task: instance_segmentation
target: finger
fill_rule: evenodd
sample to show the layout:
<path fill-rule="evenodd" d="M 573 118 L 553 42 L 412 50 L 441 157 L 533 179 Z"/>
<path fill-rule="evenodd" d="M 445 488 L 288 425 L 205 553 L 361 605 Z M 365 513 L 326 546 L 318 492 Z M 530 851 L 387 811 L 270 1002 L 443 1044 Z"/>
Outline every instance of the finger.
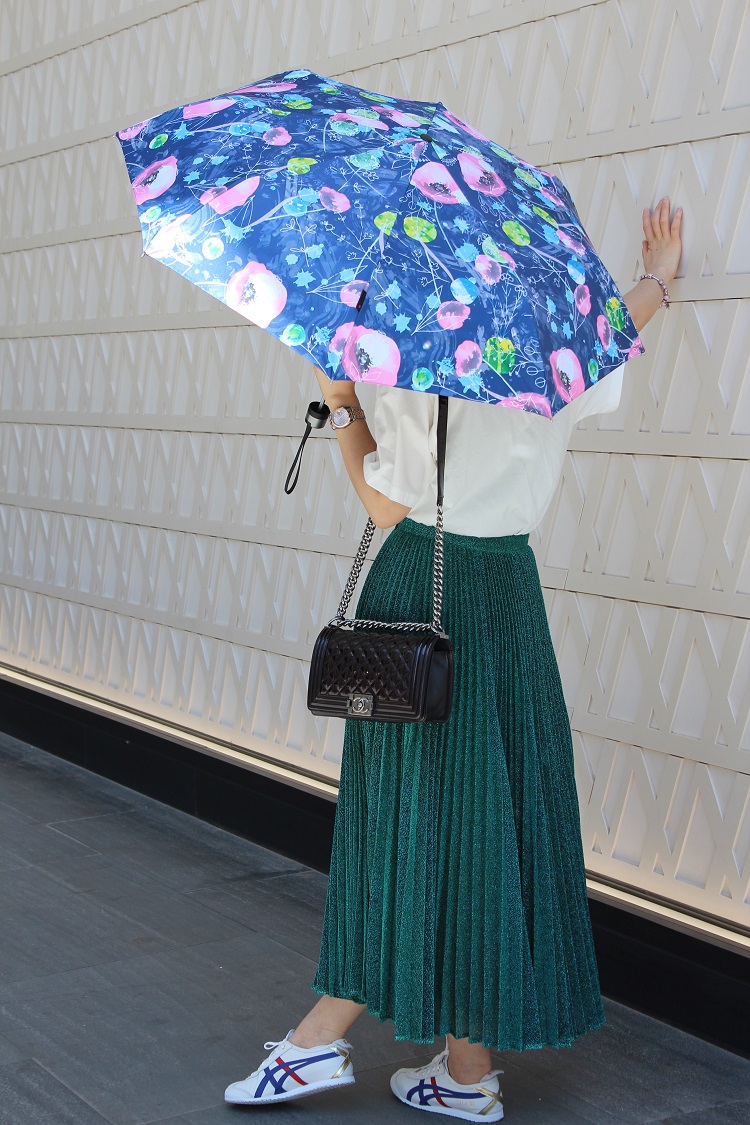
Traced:
<path fill-rule="evenodd" d="M 659 221 L 662 237 L 666 239 L 669 237 L 670 227 L 670 204 L 669 197 L 665 196 L 661 202 L 659 212 Z"/>
<path fill-rule="evenodd" d="M 683 213 L 682 208 L 678 208 L 672 221 L 671 228 L 671 233 L 672 237 L 679 237 L 682 216 Z"/>
<path fill-rule="evenodd" d="M 647 243 L 650 244 L 654 241 L 655 236 L 652 221 L 651 211 L 647 208 L 643 212 L 643 228 Z"/>

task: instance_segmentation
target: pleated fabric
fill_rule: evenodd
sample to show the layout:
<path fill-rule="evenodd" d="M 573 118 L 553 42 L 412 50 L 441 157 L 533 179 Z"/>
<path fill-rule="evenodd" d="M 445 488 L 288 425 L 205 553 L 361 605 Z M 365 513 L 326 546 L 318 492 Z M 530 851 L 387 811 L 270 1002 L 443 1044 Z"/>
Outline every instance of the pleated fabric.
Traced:
<path fill-rule="evenodd" d="M 588 906 L 570 727 L 535 559 L 526 534 L 487 538 L 446 533 L 443 625 L 455 648 L 453 713 L 447 723 L 386 723 L 346 720 L 331 862 L 318 967 L 312 985 L 314 992 L 355 1000 L 381 1021 L 393 1021 L 395 1039 L 427 1044 L 448 1033 L 498 1050 L 566 1046 L 604 1021 Z M 356 616 L 387 621 L 430 621 L 434 527 L 405 518 L 387 536 L 361 588 Z"/>

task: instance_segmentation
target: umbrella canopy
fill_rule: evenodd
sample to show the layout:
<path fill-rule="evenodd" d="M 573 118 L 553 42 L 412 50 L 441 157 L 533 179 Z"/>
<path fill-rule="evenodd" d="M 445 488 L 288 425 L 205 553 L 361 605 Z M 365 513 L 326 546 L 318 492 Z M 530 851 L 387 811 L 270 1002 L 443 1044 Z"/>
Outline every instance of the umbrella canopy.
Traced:
<path fill-rule="evenodd" d="M 518 158 L 438 104 L 402 100 L 347 85 L 304 70 L 294 70 L 210 99 L 171 110 L 118 132 L 139 213 L 145 251 L 324 369 L 331 378 L 373 382 L 530 411 L 549 417 L 643 347 L 619 290 L 594 250 L 562 181 Z"/>

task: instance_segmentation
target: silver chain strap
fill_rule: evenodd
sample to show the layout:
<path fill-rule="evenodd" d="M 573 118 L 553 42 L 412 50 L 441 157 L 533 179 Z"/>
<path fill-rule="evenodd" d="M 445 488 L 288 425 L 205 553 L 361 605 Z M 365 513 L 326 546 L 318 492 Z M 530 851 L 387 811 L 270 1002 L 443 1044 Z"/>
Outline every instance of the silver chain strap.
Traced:
<path fill-rule="evenodd" d="M 444 456 L 448 398 L 441 398 L 439 407 L 438 440 L 438 492 L 433 557 L 433 591 L 431 623 L 419 622 L 386 622 L 364 619 L 349 619 L 345 616 L 347 608 L 356 586 L 375 530 L 375 523 L 368 517 L 367 525 L 350 571 L 336 615 L 328 622 L 328 626 L 371 627 L 379 627 L 411 631 L 432 631 L 443 637 L 447 637 L 441 626 L 443 594 L 444 562 L 442 474 L 444 466 Z"/>
<path fill-rule="evenodd" d="M 437 509 L 433 564 L 433 610 L 431 623 L 411 622 L 386 622 L 363 619 L 349 619 L 345 617 L 347 607 L 356 587 L 375 529 L 375 523 L 369 518 L 349 575 L 343 593 L 336 615 L 327 624 L 340 627 L 381 627 L 411 631 L 433 631 L 445 637 L 441 624 L 444 569 L 443 540 L 443 505 L 438 503 Z"/>

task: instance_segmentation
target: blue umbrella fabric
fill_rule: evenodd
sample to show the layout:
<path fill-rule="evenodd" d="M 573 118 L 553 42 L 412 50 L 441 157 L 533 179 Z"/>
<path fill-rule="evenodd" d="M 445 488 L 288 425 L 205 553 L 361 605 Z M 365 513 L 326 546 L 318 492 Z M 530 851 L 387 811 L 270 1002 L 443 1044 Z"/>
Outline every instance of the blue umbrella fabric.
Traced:
<path fill-rule="evenodd" d="M 170 110 L 118 132 L 140 218 L 144 251 L 264 329 L 335 378 L 372 382 L 529 411 L 549 417 L 643 348 L 619 290 L 595 252 L 561 180 L 529 164 L 468 125 L 442 105 L 403 100 L 346 85 L 305 70 L 293 70 L 216 97 Z"/>

